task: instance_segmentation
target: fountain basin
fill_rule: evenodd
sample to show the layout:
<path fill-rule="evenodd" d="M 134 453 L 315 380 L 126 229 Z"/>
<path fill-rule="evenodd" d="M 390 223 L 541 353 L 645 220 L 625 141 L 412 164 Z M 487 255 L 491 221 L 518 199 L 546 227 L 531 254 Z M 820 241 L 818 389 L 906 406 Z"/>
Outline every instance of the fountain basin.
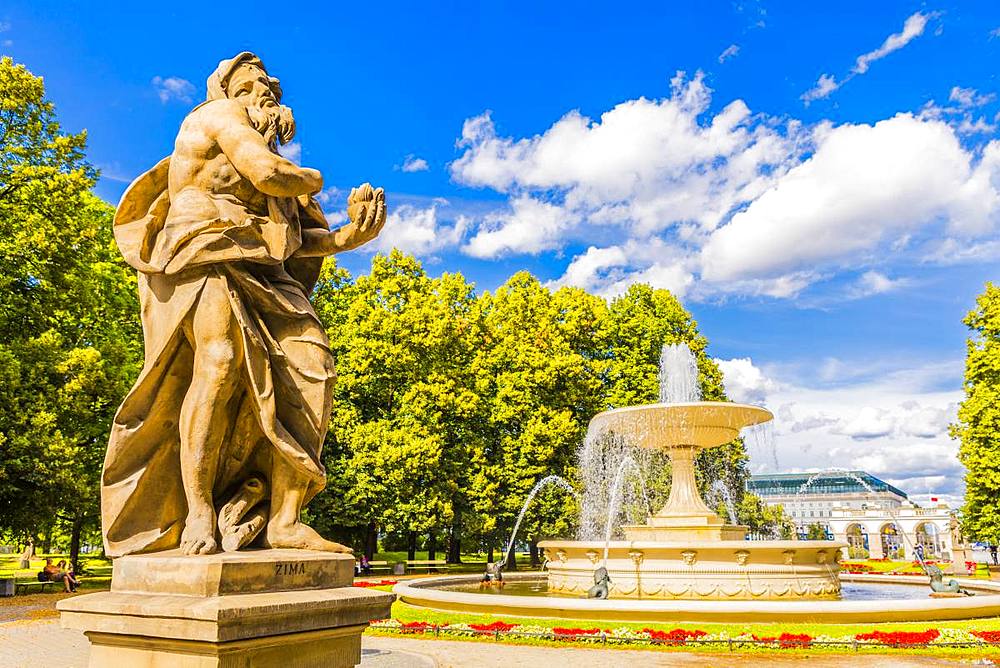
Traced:
<path fill-rule="evenodd" d="M 451 590 L 463 584 L 474 588 L 480 576 L 437 577 L 401 582 L 394 586 L 394 593 L 406 604 L 437 610 L 503 616 L 542 617 L 572 620 L 660 622 L 712 622 L 863 623 L 958 620 L 1000 616 L 1000 583 L 963 578 L 959 580 L 962 586 L 976 593 L 973 597 L 933 599 L 926 595 L 915 598 L 876 598 L 872 600 L 693 600 L 631 599 L 601 600 L 544 595 L 514 595 Z M 930 591 L 925 585 L 915 583 L 912 577 L 843 575 L 842 579 L 847 582 L 868 583 L 874 587 L 881 585 L 903 585 Z M 510 573 L 505 578 L 509 583 L 544 578 L 544 573 Z"/>
<path fill-rule="evenodd" d="M 758 600 L 835 599 L 840 597 L 838 556 L 843 543 L 827 541 L 686 540 L 682 542 L 613 541 L 608 544 L 606 565 L 604 558 L 605 543 L 601 541 L 553 541 L 539 542 L 548 559 L 548 591 L 556 594 L 583 595 L 594 585 L 594 570 L 602 565 L 607 567 L 611 580 L 609 599 Z"/>
<path fill-rule="evenodd" d="M 757 406 L 729 402 L 704 401 L 683 403 L 659 403 L 626 407 L 605 411 L 593 417 L 589 428 L 598 432 L 611 433 L 628 439 L 638 446 L 653 449 L 665 449 L 677 445 L 711 448 L 723 445 L 736 439 L 743 428 L 767 422 L 773 419 L 772 412 Z"/>

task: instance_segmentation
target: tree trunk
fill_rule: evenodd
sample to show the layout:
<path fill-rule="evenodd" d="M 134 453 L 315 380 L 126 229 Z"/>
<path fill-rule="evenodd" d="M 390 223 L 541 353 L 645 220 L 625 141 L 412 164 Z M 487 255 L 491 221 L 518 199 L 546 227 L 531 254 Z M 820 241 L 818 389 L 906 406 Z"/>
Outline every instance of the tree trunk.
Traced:
<path fill-rule="evenodd" d="M 82 570 L 79 564 L 79 560 L 81 537 L 84 520 L 83 516 L 76 516 L 73 521 L 71 531 L 70 556 L 70 562 L 73 564 L 75 573 L 80 573 Z"/>
<path fill-rule="evenodd" d="M 518 571 L 516 560 L 516 546 L 512 543 L 510 550 L 506 556 L 504 570 L 509 571 Z"/>
<path fill-rule="evenodd" d="M 377 540 L 378 536 L 377 525 L 373 520 L 368 525 L 365 538 L 364 551 L 366 558 L 370 561 L 374 560 L 374 556 L 377 549 Z"/>
<path fill-rule="evenodd" d="M 427 545 L 428 554 L 427 556 L 428 560 L 436 560 L 437 556 L 437 547 L 436 536 L 433 531 L 429 533 Z"/>
<path fill-rule="evenodd" d="M 407 559 L 411 561 L 416 559 L 415 558 L 417 543 L 417 531 L 410 531 L 408 538 L 407 555 Z"/>
<path fill-rule="evenodd" d="M 492 545 L 489 548 L 487 558 L 487 563 L 493 563 L 494 561 L 494 549 Z"/>
<path fill-rule="evenodd" d="M 51 554 L 53 528 L 51 524 L 46 528 L 42 544 L 42 550 L 44 554 Z"/>
<path fill-rule="evenodd" d="M 529 543 L 530 562 L 532 566 L 539 566 L 540 562 L 539 549 L 536 540 L 532 539 Z"/>
<path fill-rule="evenodd" d="M 450 530 L 449 540 L 446 561 L 450 564 L 461 564 L 461 542 L 460 538 L 461 532 L 458 520 L 456 519 Z"/>

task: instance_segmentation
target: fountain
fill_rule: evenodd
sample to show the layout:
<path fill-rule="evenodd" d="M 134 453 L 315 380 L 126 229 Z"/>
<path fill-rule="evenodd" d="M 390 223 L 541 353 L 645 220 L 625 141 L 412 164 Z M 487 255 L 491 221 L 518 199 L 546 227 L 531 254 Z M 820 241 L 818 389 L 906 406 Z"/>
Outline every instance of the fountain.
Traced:
<path fill-rule="evenodd" d="M 568 594 L 585 592 L 593 585 L 595 568 L 601 564 L 611 577 L 608 598 L 694 599 L 698 600 L 838 598 L 840 590 L 837 561 L 841 544 L 828 541 L 746 541 L 747 527 L 726 522 L 705 504 L 696 485 L 695 461 L 700 450 L 722 446 L 736 439 L 745 428 L 769 422 L 773 416 L 767 409 L 744 404 L 699 401 L 695 358 L 686 345 L 666 346 L 661 359 L 661 403 L 615 409 L 601 413 L 590 421 L 589 436 L 618 438 L 638 449 L 663 450 L 670 456 L 672 483 L 667 503 L 644 524 L 623 526 L 624 540 L 610 541 L 610 527 L 604 542 L 547 540 L 539 544 L 549 556 L 549 592 Z"/>
<path fill-rule="evenodd" d="M 442 610 L 594 620 L 751 622 L 811 619 L 816 622 L 911 621 L 982 617 L 1000 615 L 1000 585 L 964 580 L 956 584 L 985 595 L 947 599 L 928 599 L 924 588 L 897 576 L 844 576 L 850 584 L 842 598 L 838 559 L 844 543 L 826 540 L 745 540 L 748 527 L 737 524 L 731 496 L 727 500 L 721 480 L 710 485 L 710 492 L 724 499 L 729 510 L 728 521 L 716 515 L 701 498 L 696 484 L 695 461 L 700 450 L 725 445 L 755 426 L 768 424 L 773 414 L 761 407 L 733 403 L 699 401 L 695 360 L 686 346 L 666 347 L 661 360 L 661 402 L 610 410 L 594 417 L 580 452 L 580 477 L 584 484 L 578 540 L 542 540 L 548 574 L 528 573 L 505 576 L 505 589 L 479 588 L 477 577 L 454 576 L 399 583 L 393 589 L 405 603 Z M 629 500 L 644 515 L 650 512 L 643 475 L 664 464 L 669 456 L 672 483 L 666 504 L 642 523 L 617 523 Z M 636 484 L 627 483 L 630 474 L 636 474 Z"/>

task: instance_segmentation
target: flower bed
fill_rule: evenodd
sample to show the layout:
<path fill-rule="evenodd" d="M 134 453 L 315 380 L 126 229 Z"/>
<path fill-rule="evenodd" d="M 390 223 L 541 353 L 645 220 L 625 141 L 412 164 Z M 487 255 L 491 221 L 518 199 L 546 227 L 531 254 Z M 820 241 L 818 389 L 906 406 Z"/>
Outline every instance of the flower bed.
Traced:
<path fill-rule="evenodd" d="M 685 645 L 715 645 L 732 650 L 762 647 L 777 649 L 804 649 L 814 647 L 848 647 L 881 646 L 897 648 L 914 648 L 934 646 L 973 647 L 1000 646 L 1000 631 L 970 631 L 958 629 L 927 629 L 923 631 L 880 631 L 876 628 L 870 632 L 841 636 L 783 633 L 777 636 L 759 636 L 747 632 L 732 634 L 727 632 L 709 633 L 700 629 L 683 629 L 661 630 L 649 628 L 638 630 L 625 627 L 614 629 L 563 627 L 555 627 L 510 623 L 499 620 L 486 624 L 449 623 L 435 624 L 424 621 L 402 622 L 392 619 L 370 621 L 374 630 L 401 633 L 418 633 L 451 636 L 492 636 L 499 640 L 503 638 L 532 638 L 552 641 L 609 644 L 642 644 L 676 646 Z"/>
<path fill-rule="evenodd" d="M 365 588 L 383 586 L 391 586 L 397 584 L 398 580 L 384 579 L 378 582 L 364 581 L 359 581 L 353 582 L 353 586 Z"/>

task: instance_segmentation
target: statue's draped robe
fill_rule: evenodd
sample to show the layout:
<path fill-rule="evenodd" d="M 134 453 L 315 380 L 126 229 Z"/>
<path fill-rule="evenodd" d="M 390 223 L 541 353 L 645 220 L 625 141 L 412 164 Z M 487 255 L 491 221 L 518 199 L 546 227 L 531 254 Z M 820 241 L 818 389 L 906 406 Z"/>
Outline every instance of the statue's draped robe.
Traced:
<path fill-rule="evenodd" d="M 193 351 L 182 330 L 206 285 L 224 286 L 239 326 L 243 355 L 238 388 L 228 406 L 228 431 L 224 439 L 214 489 L 216 504 L 253 473 L 269 479 L 272 457 L 283 457 L 309 480 L 306 502 L 326 484 L 320 454 L 330 412 L 334 375 L 333 360 L 325 334 L 308 299 L 323 259 L 296 257 L 303 228 L 327 228 L 320 206 L 311 198 L 267 198 L 267 212 L 253 212 L 231 195 L 212 196 L 218 215 L 208 219 L 171 216 L 167 184 L 169 157 L 131 184 L 116 212 L 114 236 L 126 260 L 137 270 L 146 356 L 141 374 L 114 417 L 102 478 L 102 514 L 106 552 L 110 556 L 177 548 L 187 511 L 180 468 L 179 416 L 192 375 Z"/>

